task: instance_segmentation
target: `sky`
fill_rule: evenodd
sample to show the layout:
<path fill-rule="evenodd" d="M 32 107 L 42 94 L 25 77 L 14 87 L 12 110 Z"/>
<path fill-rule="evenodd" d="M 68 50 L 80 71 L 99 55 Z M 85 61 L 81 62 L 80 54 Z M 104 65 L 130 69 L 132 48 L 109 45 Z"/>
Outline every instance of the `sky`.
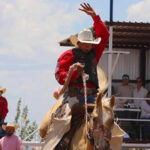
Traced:
<path fill-rule="evenodd" d="M 22 107 L 27 105 L 29 109 L 29 119 L 32 121 L 36 121 L 39 125 L 47 110 L 57 101 L 53 98 L 52 94 L 55 88 L 60 87 L 54 76 L 57 60 L 61 53 L 68 49 L 68 47 L 60 47 L 58 42 L 68 37 L 72 34 L 77 33 L 81 30 L 92 26 L 92 19 L 84 13 L 79 11 L 80 3 L 89 2 L 101 17 L 103 21 L 109 20 L 109 0 L 90 0 L 86 1 L 78 0 L 38 0 L 0 0 L 0 85 L 7 89 L 7 91 L 3 96 L 8 99 L 9 108 L 9 112 L 5 121 L 13 121 L 16 113 L 16 106 L 19 99 L 22 98 Z M 150 0 L 114 0 L 114 15 L 113 17 L 114 21 L 150 22 L 150 14 L 149 12 Z"/>

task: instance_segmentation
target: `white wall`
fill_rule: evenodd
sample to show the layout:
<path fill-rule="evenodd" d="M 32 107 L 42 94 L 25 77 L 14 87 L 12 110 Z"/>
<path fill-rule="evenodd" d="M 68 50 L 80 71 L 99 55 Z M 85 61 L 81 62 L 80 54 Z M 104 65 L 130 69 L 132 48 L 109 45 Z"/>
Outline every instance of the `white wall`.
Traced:
<path fill-rule="evenodd" d="M 139 76 L 140 72 L 139 68 L 140 62 L 140 52 L 139 50 L 123 49 L 114 49 L 115 51 L 119 50 L 117 51 L 128 51 L 131 53 L 128 55 L 124 54 L 120 55 L 119 61 L 118 62 L 116 66 L 116 68 L 113 74 L 113 79 L 121 79 L 123 74 L 127 74 L 129 75 L 131 80 L 134 80 Z M 107 72 L 108 60 L 108 54 L 103 54 L 103 55 L 100 60 L 100 65 L 105 72 L 107 73 L 108 71 Z M 116 58 L 116 54 L 113 54 L 113 64 L 115 59 Z"/>
<path fill-rule="evenodd" d="M 119 60 L 113 75 L 113 79 L 122 79 L 122 75 L 124 74 L 128 74 L 129 75 L 131 80 L 135 80 L 139 75 L 140 77 L 140 72 L 139 68 L 140 64 L 140 50 L 123 49 L 115 49 L 113 50 L 124 51 L 129 51 L 130 53 L 129 55 L 125 55 L 125 54 L 120 56 Z M 150 50 L 146 51 L 146 79 L 149 80 L 150 80 Z M 100 65 L 105 72 L 107 73 L 108 65 L 108 54 L 103 54 L 103 55 L 100 60 Z M 147 85 L 146 83 L 146 87 L 150 92 L 150 83 L 148 83 Z M 115 87 L 121 83 L 113 83 L 114 88 Z M 116 55 L 113 54 L 113 62 L 114 62 Z M 131 84 L 135 87 L 137 85 L 133 84 Z M 108 50 L 107 48 L 106 50 Z"/>
<path fill-rule="evenodd" d="M 149 80 L 150 80 L 150 50 L 146 51 L 146 79 Z M 150 83 L 148 83 L 147 85 L 146 83 L 146 87 L 150 92 Z"/>
<path fill-rule="evenodd" d="M 150 80 L 150 50 L 146 51 L 146 79 L 149 80 Z"/>

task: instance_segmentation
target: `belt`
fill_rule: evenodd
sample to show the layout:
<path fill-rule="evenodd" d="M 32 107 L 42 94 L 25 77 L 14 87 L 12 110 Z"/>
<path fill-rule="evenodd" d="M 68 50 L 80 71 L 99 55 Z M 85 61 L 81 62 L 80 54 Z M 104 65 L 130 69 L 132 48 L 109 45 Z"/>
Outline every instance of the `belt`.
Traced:
<path fill-rule="evenodd" d="M 79 97 L 83 97 L 84 95 L 84 88 L 82 87 L 69 87 L 67 92 L 70 97 L 75 97 L 73 96 Z M 96 97 L 97 95 L 98 90 L 95 88 L 85 88 L 87 89 L 86 94 L 87 92 L 87 96 L 89 96 Z"/>

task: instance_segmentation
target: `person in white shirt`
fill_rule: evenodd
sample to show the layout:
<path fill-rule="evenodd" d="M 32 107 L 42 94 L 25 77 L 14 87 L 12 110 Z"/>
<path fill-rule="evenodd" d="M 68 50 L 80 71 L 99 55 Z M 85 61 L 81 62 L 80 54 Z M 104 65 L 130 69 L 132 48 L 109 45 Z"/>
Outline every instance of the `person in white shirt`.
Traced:
<path fill-rule="evenodd" d="M 119 97 L 133 97 L 133 88 L 130 84 L 130 82 L 129 75 L 125 74 L 122 77 L 122 84 L 117 87 L 116 91 L 116 95 Z M 125 130 L 127 134 L 128 134 L 131 139 L 135 139 L 136 138 L 136 134 L 133 129 L 132 122 L 121 122 L 123 121 L 119 122 L 120 127 L 124 130 Z M 116 102 L 116 108 L 122 108 L 130 106 L 128 105 L 132 103 L 133 103 L 132 99 L 128 99 L 124 98 L 126 99 L 117 99 Z M 117 118 L 130 118 L 130 112 L 128 111 L 116 111 L 115 114 Z"/>
<path fill-rule="evenodd" d="M 133 91 L 133 97 L 136 98 L 145 98 L 148 92 L 148 90 L 147 89 L 143 87 L 143 81 L 141 77 L 138 77 L 137 80 L 137 86 Z M 140 108 L 141 106 L 141 104 L 142 100 L 140 99 L 135 99 L 134 101 L 134 105 L 136 108 Z"/>
<path fill-rule="evenodd" d="M 129 79 L 130 81 L 129 76 L 130 75 L 124 74 L 122 77 L 122 84 L 121 85 L 117 87 L 116 91 L 116 95 L 119 97 L 132 97 L 133 95 L 133 88 L 129 83 Z M 125 99 L 117 99 L 116 102 L 116 108 L 123 108 L 125 103 L 126 104 L 133 102 L 131 101 L 133 100 Z"/>
<path fill-rule="evenodd" d="M 147 101 L 142 101 L 141 104 L 141 119 L 150 119 L 150 100 L 145 100 Z M 150 140 L 150 122 L 142 122 L 143 126 L 142 133 L 142 138 L 145 140 Z M 147 98 L 150 98 L 150 91 L 147 95 Z"/>

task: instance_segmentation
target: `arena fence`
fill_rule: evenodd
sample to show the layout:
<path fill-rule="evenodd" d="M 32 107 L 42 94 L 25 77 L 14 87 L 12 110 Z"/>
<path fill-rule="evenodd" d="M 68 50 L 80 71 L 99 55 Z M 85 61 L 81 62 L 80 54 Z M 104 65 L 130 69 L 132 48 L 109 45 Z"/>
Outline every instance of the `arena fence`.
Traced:
<path fill-rule="evenodd" d="M 122 145 L 122 149 L 128 150 L 129 149 L 135 150 L 138 149 L 143 150 L 148 149 L 150 150 L 150 143 L 123 143 Z M 23 144 L 25 148 L 25 150 L 42 150 L 42 147 L 44 143 L 42 142 L 32 142 L 24 141 Z M 142 121 L 146 122 L 149 121 L 150 123 L 150 120 L 148 119 L 135 119 L 131 118 L 133 119 L 127 118 L 116 118 L 116 121 L 135 121 L 142 122 L 140 121 L 144 122 Z M 141 110 L 137 108 L 136 109 L 134 108 L 115 108 L 114 111 L 128 111 L 132 112 L 133 111 L 140 112 Z M 143 100 L 150 100 L 150 98 L 141 98 L 125 97 L 116 97 L 116 101 L 118 99 L 129 99 L 140 100 L 138 99 Z M 26 138 L 25 139 L 25 140 L 32 135 L 38 132 L 38 129 L 32 133 Z"/>
<path fill-rule="evenodd" d="M 130 149 L 134 149 L 132 148 L 137 149 L 142 149 L 140 148 L 145 149 L 150 149 L 150 143 L 146 144 L 132 143 L 123 143 L 122 146 L 122 148 Z M 25 148 L 25 150 L 41 150 L 44 143 L 42 142 L 23 142 L 23 144 Z"/>

